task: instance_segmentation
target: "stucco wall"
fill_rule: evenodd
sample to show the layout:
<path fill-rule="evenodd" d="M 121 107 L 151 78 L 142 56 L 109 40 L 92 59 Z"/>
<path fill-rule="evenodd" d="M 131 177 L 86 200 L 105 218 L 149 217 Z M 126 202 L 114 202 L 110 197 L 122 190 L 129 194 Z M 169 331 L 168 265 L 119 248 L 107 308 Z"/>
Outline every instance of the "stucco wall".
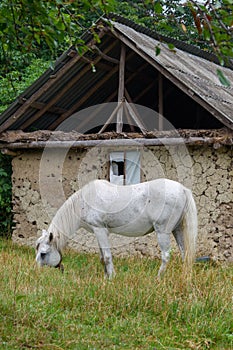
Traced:
<path fill-rule="evenodd" d="M 230 147 L 226 146 L 215 149 L 211 146 L 190 147 L 185 150 L 181 147 L 150 147 L 141 149 L 141 180 L 146 181 L 157 178 L 165 177 L 182 182 L 186 186 L 192 189 L 198 209 L 199 227 L 199 232 L 197 250 L 197 256 L 210 255 L 217 259 L 232 261 L 233 257 L 233 221 L 232 214 L 233 210 L 232 159 L 232 151 Z M 23 152 L 19 155 L 13 158 L 13 196 L 15 228 L 13 235 L 13 240 L 21 244 L 34 245 L 42 229 L 47 227 L 56 211 L 68 196 L 94 178 L 108 178 L 109 166 L 108 161 L 109 153 L 114 149 L 100 148 L 96 147 L 88 150 L 49 150 L 45 152 L 32 150 Z M 114 255 L 138 254 L 143 255 L 160 256 L 155 235 L 151 234 L 145 237 L 133 239 L 111 235 L 112 251 Z M 98 250 L 95 237 L 81 229 L 78 235 L 70 243 L 71 247 L 83 252 L 94 252 Z"/>

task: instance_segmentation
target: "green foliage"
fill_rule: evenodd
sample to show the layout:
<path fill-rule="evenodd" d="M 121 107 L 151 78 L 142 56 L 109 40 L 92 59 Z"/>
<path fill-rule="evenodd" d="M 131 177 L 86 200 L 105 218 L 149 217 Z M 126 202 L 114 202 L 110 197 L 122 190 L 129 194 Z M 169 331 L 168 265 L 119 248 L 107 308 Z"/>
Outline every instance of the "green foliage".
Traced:
<path fill-rule="evenodd" d="M 163 350 L 188 349 L 203 350 L 232 349 L 233 344 L 232 329 L 232 266 L 196 265 L 191 279 L 187 281 L 182 278 L 182 267 L 180 261 L 172 260 L 162 280 L 156 280 L 156 275 L 160 261 L 143 258 L 114 259 L 117 275 L 112 281 L 106 281 L 103 276 L 103 268 L 97 255 L 82 255 L 70 252 L 64 257 L 65 271 L 63 275 L 59 270 L 49 268 L 36 268 L 34 250 L 15 246 L 10 242 L 0 241 L 0 262 L 1 268 L 0 291 L 0 335 L 1 349 L 49 349 L 84 350 L 88 349 L 129 350 Z"/>
<path fill-rule="evenodd" d="M 37 0 L 1 0 L 0 9 L 0 38 L 2 51 L 6 57 L 10 51 L 17 49 L 22 53 L 32 52 L 37 53 L 41 50 L 41 47 L 45 47 L 56 55 L 60 49 L 64 49 L 64 45 L 80 45 L 79 38 L 82 29 L 83 31 L 82 21 L 86 18 L 86 14 L 90 12 L 95 19 L 104 13 L 112 9 L 112 5 L 113 1 L 102 1 L 98 0 L 84 1 L 74 1 L 70 0 L 66 1 L 56 0 L 51 1 Z"/>
<path fill-rule="evenodd" d="M 0 236 L 10 237 L 11 233 L 12 215 L 11 211 L 12 207 L 11 200 L 11 160 L 8 156 L 2 155 L 0 152 L 0 219 L 1 217 L 0 224 Z"/>
<path fill-rule="evenodd" d="M 219 80 L 223 86 L 230 87 L 231 83 L 230 85 L 230 82 L 223 73 L 220 69 L 217 69 L 217 73 Z"/>
<path fill-rule="evenodd" d="M 21 68 L 22 59 L 18 64 L 16 60 L 17 55 L 16 55 L 14 64 L 15 68 L 8 72 L 4 74 L 4 72 L 0 73 L 0 113 L 4 111 L 14 100 L 21 93 L 37 79 L 49 66 L 50 62 L 44 60 L 39 58 L 33 58 L 29 59 L 29 65 L 25 61 L 25 66 Z M 19 54 L 18 52 L 15 54 Z"/>
<path fill-rule="evenodd" d="M 22 52 L 37 51 L 41 44 L 45 44 L 49 49 L 54 50 L 62 43 L 70 38 L 73 41 L 75 37 L 77 43 L 81 28 L 78 20 L 84 18 L 84 13 L 90 9 L 93 11 L 99 8 L 101 12 L 106 8 L 101 1 L 65 1 L 56 0 L 50 1 L 28 0 L 2 0 L 0 8 L 1 19 L 0 34 L 4 52 L 14 48 L 19 48 Z"/>
<path fill-rule="evenodd" d="M 233 58 L 233 19 L 233 0 L 211 1 L 206 2 L 204 6 L 199 2 L 190 0 L 187 4 L 191 12 L 193 17 L 194 25 L 199 35 L 199 42 L 203 41 L 207 45 L 209 45 L 209 50 L 213 51 L 213 53 L 217 55 L 221 64 L 228 63 L 228 59 Z"/>
<path fill-rule="evenodd" d="M 232 25 L 233 3 L 229 0 L 200 2 L 191 0 L 184 2 L 177 0 L 172 1 L 166 0 L 155 1 L 149 0 L 138 1 L 96 0 L 75 1 L 71 0 L 64 1 L 60 0 L 47 1 L 39 0 L 2 0 L 0 6 L 0 54 L 4 63 L 12 57 L 12 52 L 16 50 L 24 54 L 33 53 L 38 57 L 49 51 L 51 56 L 55 57 L 68 46 L 74 45 L 78 47 L 83 45 L 79 38 L 82 31 L 86 29 L 102 15 L 110 11 L 114 11 L 148 27 L 188 42 L 192 42 L 212 50 L 221 57 L 233 56 L 233 36 Z"/>
<path fill-rule="evenodd" d="M 214 52 L 219 57 L 220 63 L 227 62 L 228 58 L 233 56 L 233 33 L 232 29 L 233 25 L 233 2 L 229 0 L 210 2 L 209 1 L 202 5 L 200 1 L 192 1 L 182 2 L 179 0 L 170 1 L 166 0 L 154 1 L 137 1 L 117 1 L 116 7 L 116 11 L 126 17 L 136 22 L 154 30 L 159 33 L 169 36 L 197 45 L 203 49 Z"/>
<path fill-rule="evenodd" d="M 117 6 L 117 12 L 121 13 L 124 16 L 157 32 L 158 33 L 176 38 L 183 40 L 187 42 L 194 42 L 198 35 L 191 28 L 193 29 L 192 17 L 190 11 L 188 7 L 181 4 L 179 0 L 171 1 L 162 0 L 164 1 L 139 1 L 119 2 Z"/>

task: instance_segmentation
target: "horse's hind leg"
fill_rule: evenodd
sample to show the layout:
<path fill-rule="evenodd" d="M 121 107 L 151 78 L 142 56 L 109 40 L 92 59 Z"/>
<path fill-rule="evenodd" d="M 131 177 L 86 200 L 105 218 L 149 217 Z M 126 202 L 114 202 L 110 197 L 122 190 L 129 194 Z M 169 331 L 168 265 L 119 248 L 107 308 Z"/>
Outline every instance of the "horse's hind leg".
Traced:
<path fill-rule="evenodd" d="M 182 228 L 182 224 L 180 224 L 173 230 L 173 234 L 175 238 L 175 239 L 180 251 L 182 259 L 184 262 L 185 252 L 184 241 L 184 237 Z"/>
<path fill-rule="evenodd" d="M 96 236 L 98 243 L 100 251 L 101 257 L 101 261 L 102 261 L 104 265 L 104 269 L 106 277 L 111 278 L 114 274 L 114 268 L 112 260 L 112 256 L 110 248 L 110 246 L 108 238 L 108 230 L 104 228 L 94 228 L 93 230 Z"/>
<path fill-rule="evenodd" d="M 155 228 L 155 230 L 157 234 L 157 238 L 159 246 L 161 250 L 161 254 L 162 262 L 158 273 L 158 277 L 165 271 L 168 261 L 169 263 L 170 255 L 170 233 L 161 233 L 161 232 L 160 228 L 159 230 Z"/>

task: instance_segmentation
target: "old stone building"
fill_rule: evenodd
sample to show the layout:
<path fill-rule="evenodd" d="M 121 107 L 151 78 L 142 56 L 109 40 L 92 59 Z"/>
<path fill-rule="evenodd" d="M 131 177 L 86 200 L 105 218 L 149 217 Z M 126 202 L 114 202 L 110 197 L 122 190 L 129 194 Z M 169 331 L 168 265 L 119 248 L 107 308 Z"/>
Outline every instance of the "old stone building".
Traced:
<path fill-rule="evenodd" d="M 90 49 L 80 56 L 74 48 L 69 49 L 57 60 L 54 70 L 49 69 L 31 86 L 0 116 L 0 146 L 2 151 L 12 155 L 13 206 L 15 226 L 12 239 L 19 243 L 33 245 L 42 229 L 47 227 L 55 212 L 68 196 L 92 179 L 101 178 L 124 185 L 165 177 L 179 181 L 192 190 L 197 204 L 199 224 L 198 255 L 210 255 L 221 260 L 232 260 L 233 203 L 232 184 L 233 74 L 232 67 L 219 67 L 216 57 L 195 47 L 173 39 L 162 37 L 119 16 L 115 16 L 111 21 L 97 23 L 96 30 L 101 40 L 97 44 L 89 34 L 85 34 L 84 39 Z M 158 250 L 155 235 L 151 234 L 145 237 L 134 239 L 111 236 L 114 255 L 135 254 L 157 256 Z M 94 236 L 81 230 L 69 244 L 79 251 L 92 252 L 98 248 Z M 217 75 L 218 68 L 232 84 L 228 87 L 221 85 Z M 166 44 L 171 42 L 176 48 L 171 51 Z M 160 44 L 161 52 L 157 57 L 155 49 Z"/>

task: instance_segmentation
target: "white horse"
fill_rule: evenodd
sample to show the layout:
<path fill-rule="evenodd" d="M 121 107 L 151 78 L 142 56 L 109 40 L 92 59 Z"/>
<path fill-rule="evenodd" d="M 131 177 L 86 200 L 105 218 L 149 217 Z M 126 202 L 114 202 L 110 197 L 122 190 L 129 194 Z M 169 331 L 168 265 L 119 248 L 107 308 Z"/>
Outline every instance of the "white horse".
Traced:
<path fill-rule="evenodd" d="M 36 262 L 41 266 L 46 265 L 63 268 L 61 264 L 62 256 L 61 251 L 76 232 L 81 227 L 95 234 L 100 250 L 101 260 L 104 264 L 106 276 L 110 278 L 114 273 L 114 269 L 108 236 L 109 232 L 125 236 L 136 237 L 143 236 L 153 231 L 157 233 L 158 243 L 161 249 L 162 263 L 159 270 L 158 276 L 164 271 L 169 260 L 170 244 L 170 234 L 173 233 L 184 261 L 191 267 L 195 253 L 195 245 L 197 233 L 197 215 L 196 206 L 191 191 L 179 183 L 168 179 L 159 179 L 151 181 L 127 186 L 119 186 L 104 180 L 94 180 L 69 197 L 56 213 L 47 231 L 43 230 L 42 235 L 37 242 Z"/>

